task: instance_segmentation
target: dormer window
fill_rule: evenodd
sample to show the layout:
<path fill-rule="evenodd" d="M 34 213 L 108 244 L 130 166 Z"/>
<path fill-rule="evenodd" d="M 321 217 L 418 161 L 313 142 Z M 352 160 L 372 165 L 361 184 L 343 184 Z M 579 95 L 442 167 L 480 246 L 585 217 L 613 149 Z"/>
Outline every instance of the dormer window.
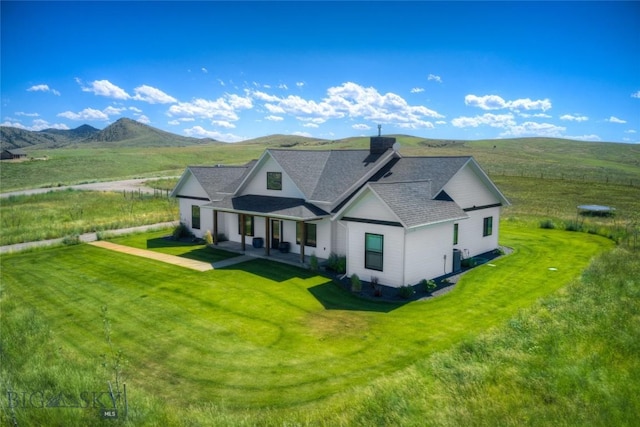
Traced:
<path fill-rule="evenodd" d="M 267 172 L 267 189 L 270 190 L 282 190 L 282 173 L 280 172 Z"/>

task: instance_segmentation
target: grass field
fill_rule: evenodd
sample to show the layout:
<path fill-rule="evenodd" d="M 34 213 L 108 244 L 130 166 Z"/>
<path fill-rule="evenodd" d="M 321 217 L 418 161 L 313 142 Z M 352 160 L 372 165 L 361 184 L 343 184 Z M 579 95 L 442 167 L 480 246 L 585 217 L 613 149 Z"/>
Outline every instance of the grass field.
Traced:
<path fill-rule="evenodd" d="M 578 276 L 592 257 L 612 246 L 611 241 L 589 234 L 527 228 L 508 223 L 503 226 L 504 243 L 517 249 L 514 254 L 468 273 L 454 291 L 440 298 L 402 305 L 361 300 L 346 293 L 324 277 L 294 267 L 275 265 L 268 261 L 254 261 L 223 270 L 200 273 L 83 245 L 8 256 L 2 260 L 3 312 L 21 307 L 43 321 L 59 349 L 57 362 L 91 368 L 107 350 L 99 310 L 106 304 L 111 317 L 112 339 L 128 360 L 125 373 L 129 387 L 141 396 L 162 396 L 165 405 L 176 410 L 196 403 L 222 405 L 234 416 L 246 410 L 254 416 L 268 406 L 292 411 L 304 404 L 318 409 L 327 398 L 367 384 L 373 379 L 404 372 L 417 362 L 506 322 L 538 299 L 562 287 Z M 15 360 L 3 352 L 3 375 L 16 391 L 27 386 L 19 368 L 30 369 L 39 361 Z M 65 388 L 65 381 L 41 364 L 36 374 L 49 379 L 48 389 Z M 15 411 L 20 420 L 32 420 L 33 410 Z M 13 342 L 2 343 L 9 355 L 18 352 Z"/>
<path fill-rule="evenodd" d="M 117 229 L 177 220 L 178 214 L 178 206 L 174 199 L 148 197 L 125 197 L 122 193 L 106 192 L 91 192 L 75 190 L 64 190 L 26 196 L 11 196 L 0 203 L 0 215 L 2 227 L 0 227 L 0 245 L 4 245 L 57 238 L 91 232 Z"/>

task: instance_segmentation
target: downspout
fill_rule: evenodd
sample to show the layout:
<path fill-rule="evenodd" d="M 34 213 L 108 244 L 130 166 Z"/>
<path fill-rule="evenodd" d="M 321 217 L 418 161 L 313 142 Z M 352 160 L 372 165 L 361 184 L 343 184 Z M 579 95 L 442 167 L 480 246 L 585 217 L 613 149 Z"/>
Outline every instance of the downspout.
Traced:
<path fill-rule="evenodd" d="M 407 229 L 403 227 L 403 249 L 402 258 L 403 262 L 402 277 L 402 281 L 401 286 L 405 286 L 405 279 L 406 275 L 407 261 L 405 255 L 407 251 L 406 249 L 407 241 Z"/>

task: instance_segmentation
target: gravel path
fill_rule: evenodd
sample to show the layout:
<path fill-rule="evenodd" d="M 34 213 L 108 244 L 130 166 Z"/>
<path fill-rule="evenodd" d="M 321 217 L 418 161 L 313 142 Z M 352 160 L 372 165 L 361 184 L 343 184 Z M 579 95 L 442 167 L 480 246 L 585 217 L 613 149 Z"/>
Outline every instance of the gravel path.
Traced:
<path fill-rule="evenodd" d="M 29 195 L 46 193 L 52 191 L 59 191 L 71 189 L 94 191 L 112 191 L 121 192 L 126 191 L 131 192 L 154 193 L 154 189 L 143 185 L 148 181 L 160 178 L 143 178 L 141 179 L 136 179 L 102 182 L 65 186 L 34 189 L 0 193 L 0 199 L 14 195 Z"/>

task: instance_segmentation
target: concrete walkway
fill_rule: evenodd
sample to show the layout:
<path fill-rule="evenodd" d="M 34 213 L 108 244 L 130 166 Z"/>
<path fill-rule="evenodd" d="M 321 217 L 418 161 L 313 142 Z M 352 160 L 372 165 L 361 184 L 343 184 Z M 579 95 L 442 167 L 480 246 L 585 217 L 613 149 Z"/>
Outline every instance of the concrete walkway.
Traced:
<path fill-rule="evenodd" d="M 127 254 L 160 261 L 170 264 L 187 268 L 201 272 L 211 270 L 214 268 L 211 263 L 204 262 L 178 256 L 166 254 L 158 252 L 121 245 L 106 241 L 95 241 L 88 244 L 102 248 Z"/>

